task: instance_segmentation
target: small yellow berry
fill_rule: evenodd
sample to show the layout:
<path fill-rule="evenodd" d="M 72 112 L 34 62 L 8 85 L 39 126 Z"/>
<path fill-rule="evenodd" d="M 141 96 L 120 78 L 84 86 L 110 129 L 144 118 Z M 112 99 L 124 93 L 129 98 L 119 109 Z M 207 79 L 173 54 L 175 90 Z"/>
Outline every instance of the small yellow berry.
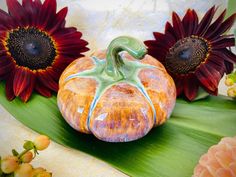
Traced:
<path fill-rule="evenodd" d="M 35 168 L 32 173 L 32 177 L 36 177 L 38 174 L 43 172 L 46 171 L 44 168 L 40 167 L 36 168 Z"/>
<path fill-rule="evenodd" d="M 15 177 L 31 177 L 32 175 L 33 170 L 32 166 L 28 163 L 21 163 L 23 164 L 19 165 L 19 168 L 15 171 L 14 176 Z"/>
<path fill-rule="evenodd" d="M 227 90 L 227 92 L 228 96 L 232 97 L 236 97 L 236 86 L 234 87 L 232 87 Z"/>
<path fill-rule="evenodd" d="M 1 162 L 1 169 L 4 173 L 8 174 L 14 172 L 18 167 L 19 166 L 18 159 L 16 156 L 8 156 L 4 158 L 3 158 Z"/>
<path fill-rule="evenodd" d="M 22 162 L 24 163 L 28 163 L 32 161 L 33 157 L 33 153 L 30 151 L 28 151 L 28 152 L 24 154 L 21 158 Z"/>
<path fill-rule="evenodd" d="M 49 137 L 48 137 L 44 135 L 41 135 L 37 137 L 34 142 L 35 146 L 37 150 L 42 150 L 46 149 L 49 145 L 50 144 L 50 140 Z"/>
<path fill-rule="evenodd" d="M 43 172 L 42 172 L 36 175 L 35 177 L 52 177 L 52 173 L 50 173 L 45 171 Z"/>
<path fill-rule="evenodd" d="M 226 77 L 225 84 L 227 86 L 233 86 L 234 82 L 234 80 L 232 78 Z"/>

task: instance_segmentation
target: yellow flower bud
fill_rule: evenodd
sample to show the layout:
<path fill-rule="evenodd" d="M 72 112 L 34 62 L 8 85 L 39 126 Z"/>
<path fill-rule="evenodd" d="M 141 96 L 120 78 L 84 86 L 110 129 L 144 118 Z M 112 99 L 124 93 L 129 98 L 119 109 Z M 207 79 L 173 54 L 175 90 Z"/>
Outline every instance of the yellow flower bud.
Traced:
<path fill-rule="evenodd" d="M 232 87 L 227 90 L 227 92 L 228 96 L 232 97 L 236 97 L 236 86 L 234 87 Z"/>
<path fill-rule="evenodd" d="M 52 173 L 50 173 L 45 171 L 43 172 L 42 172 L 35 176 L 36 177 L 52 177 Z"/>
<path fill-rule="evenodd" d="M 226 77 L 225 84 L 227 86 L 233 86 L 234 82 L 234 80 L 232 78 Z"/>
<path fill-rule="evenodd" d="M 15 171 L 14 176 L 15 177 L 31 177 L 32 175 L 33 170 L 32 166 L 28 163 L 24 163 L 18 166 L 20 167 Z"/>
<path fill-rule="evenodd" d="M 8 156 L 4 158 L 3 158 L 1 162 L 1 169 L 4 173 L 9 174 L 15 171 L 18 167 L 19 166 L 18 159 L 16 156 Z"/>
<path fill-rule="evenodd" d="M 39 167 L 37 168 L 35 168 L 32 173 L 32 177 L 37 177 L 37 175 L 47 170 L 43 169 L 45 168 Z"/>
<path fill-rule="evenodd" d="M 30 151 L 28 151 L 28 152 L 24 154 L 21 158 L 22 162 L 27 163 L 31 162 L 33 158 L 33 153 Z"/>
<path fill-rule="evenodd" d="M 35 146 L 37 150 L 42 150 L 46 149 L 49 145 L 50 144 L 50 140 L 49 137 L 48 137 L 44 135 L 41 135 L 37 137 L 34 142 Z"/>

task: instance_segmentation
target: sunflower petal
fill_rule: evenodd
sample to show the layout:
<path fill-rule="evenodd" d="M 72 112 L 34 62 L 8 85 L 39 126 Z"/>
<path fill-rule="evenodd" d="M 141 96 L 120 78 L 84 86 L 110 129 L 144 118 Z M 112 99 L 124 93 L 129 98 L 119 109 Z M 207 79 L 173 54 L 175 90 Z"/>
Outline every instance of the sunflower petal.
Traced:
<path fill-rule="evenodd" d="M 43 96 L 46 97 L 51 97 L 52 95 L 51 91 L 49 91 L 51 90 L 41 84 L 40 85 L 40 81 L 36 80 L 38 81 L 36 81 L 35 90 Z"/>
<path fill-rule="evenodd" d="M 210 8 L 204 16 L 202 20 L 200 22 L 197 29 L 196 34 L 201 35 L 201 36 L 204 35 L 209 27 L 209 24 L 210 26 L 212 20 L 215 13 L 215 6 L 211 7 L 213 8 Z"/>
<path fill-rule="evenodd" d="M 22 24 L 20 25 L 25 25 L 29 22 L 27 21 L 28 16 L 26 14 L 25 10 L 17 0 L 6 0 L 8 8 L 9 14 L 16 19 L 17 23 Z"/>
<path fill-rule="evenodd" d="M 165 26 L 165 34 L 168 34 L 174 37 L 174 38 L 177 42 L 177 40 L 178 39 L 175 33 L 174 29 L 170 23 L 168 21 Z"/>
<path fill-rule="evenodd" d="M 182 78 L 174 78 L 177 91 L 177 96 L 180 96 L 182 94 L 184 86 L 184 79 Z"/>
<path fill-rule="evenodd" d="M 14 26 L 14 24 L 11 16 L 8 16 L 10 15 L 1 9 L 0 10 L 0 20 L 1 28 L 0 29 L 4 29 L 9 28 Z"/>
<path fill-rule="evenodd" d="M 35 74 L 32 74 L 30 78 L 26 89 L 24 91 L 23 90 L 19 96 L 23 102 L 27 102 L 32 94 L 35 84 Z"/>
<path fill-rule="evenodd" d="M 15 66 L 13 62 L 8 59 L 10 58 L 3 56 L 5 57 L 0 57 L 0 75 L 4 75 L 9 72 L 11 72 L 14 68 Z"/>
<path fill-rule="evenodd" d="M 212 92 L 215 92 L 217 90 L 219 82 L 221 78 L 221 76 L 220 72 L 215 70 L 216 69 L 211 68 L 207 68 L 207 65 L 201 65 L 195 72 L 195 74 L 198 80 L 200 81 L 204 88 L 206 88 Z"/>
<path fill-rule="evenodd" d="M 222 49 L 223 48 L 235 46 L 235 39 L 233 38 L 224 38 L 217 40 L 217 41 L 212 43 L 212 48 L 215 49 Z"/>
<path fill-rule="evenodd" d="M 32 0 L 22 0 L 22 6 L 24 7 L 25 11 L 27 14 L 29 21 L 29 25 L 35 25 L 36 21 L 35 23 L 35 19 L 37 18 L 40 8 L 41 10 L 41 6 L 39 3 L 37 6 L 37 2 L 33 2 Z"/>
<path fill-rule="evenodd" d="M 162 62 L 164 61 L 166 57 L 166 53 L 168 52 L 165 51 L 161 49 L 163 48 L 160 48 L 160 50 L 157 48 L 153 49 L 151 48 L 146 49 L 148 50 L 148 54 L 154 57 L 158 60 Z"/>
<path fill-rule="evenodd" d="M 57 92 L 58 90 L 58 83 L 55 81 L 54 80 L 51 76 L 48 75 L 47 72 L 43 71 L 44 72 L 37 72 L 38 77 L 37 77 L 40 82 L 46 87 L 52 90 L 53 91 Z"/>
<path fill-rule="evenodd" d="M 158 32 L 154 32 L 153 34 L 155 38 L 157 41 L 161 41 L 161 44 L 165 46 L 167 48 L 169 48 L 174 45 L 176 41 L 174 37 L 172 35 L 168 34 L 163 34 Z"/>
<path fill-rule="evenodd" d="M 31 81 L 32 73 L 29 69 L 22 67 L 17 67 L 15 71 L 15 74 L 13 82 L 13 90 L 15 95 L 18 96 L 26 89 L 30 82 Z"/>
<path fill-rule="evenodd" d="M 183 25 L 185 30 L 185 37 L 188 36 L 190 36 L 192 33 L 193 28 L 193 24 L 192 24 L 194 20 L 193 19 L 192 10 L 190 9 L 188 9 L 185 15 L 182 20 Z"/>
<path fill-rule="evenodd" d="M 188 100 L 190 101 L 194 100 L 194 99 L 196 96 L 198 91 L 199 85 L 198 80 L 194 77 L 196 76 L 191 76 L 187 77 L 184 81 L 184 93 Z"/>
<path fill-rule="evenodd" d="M 225 64 L 226 74 L 229 74 L 233 71 L 234 67 L 233 63 L 226 61 L 224 61 Z"/>
<path fill-rule="evenodd" d="M 198 25 L 199 20 L 197 14 L 195 10 L 192 10 L 192 14 L 193 18 L 192 16 L 193 20 L 192 25 L 193 26 L 192 33 L 192 34 L 196 34 L 196 32 Z"/>
<path fill-rule="evenodd" d="M 57 5 L 56 0 L 45 0 L 43 4 L 41 10 L 40 8 L 39 17 L 37 23 L 38 26 L 43 28 L 47 29 L 47 25 L 49 25 L 50 26 L 53 22 L 55 18 L 56 13 L 56 9 Z"/>
<path fill-rule="evenodd" d="M 236 55 L 227 49 L 225 48 L 218 50 L 212 50 L 212 54 L 216 55 L 223 60 L 225 60 L 232 63 L 236 63 Z"/>
<path fill-rule="evenodd" d="M 218 56 L 213 54 L 211 54 L 211 55 L 206 62 L 207 65 L 208 63 L 211 67 L 216 69 L 217 70 L 223 75 L 226 69 L 225 67 L 224 60 Z"/>
<path fill-rule="evenodd" d="M 14 72 L 13 72 L 11 73 L 10 74 L 8 78 L 7 79 L 6 84 L 5 88 L 6 86 L 6 96 L 9 101 L 11 101 L 16 97 L 13 90 L 13 84 L 14 76 Z"/>
<path fill-rule="evenodd" d="M 62 27 L 64 27 L 63 24 L 65 24 L 65 18 L 67 14 L 68 10 L 68 8 L 66 7 L 62 9 L 56 14 L 55 23 L 53 23 L 52 27 L 49 31 L 49 34 L 52 35 L 53 35 L 53 33 L 57 30 Z"/>
<path fill-rule="evenodd" d="M 178 15 L 174 12 L 173 11 L 172 16 L 173 26 L 175 33 L 177 37 L 177 39 L 179 39 L 183 38 L 185 34 L 183 25 Z"/>
<path fill-rule="evenodd" d="M 224 33 L 232 27 L 235 21 L 236 15 L 236 13 L 232 15 L 223 22 L 218 29 L 219 30 L 217 30 L 213 33 L 212 34 L 213 37 L 212 38 L 213 40 L 217 38 L 218 38 L 218 36 Z"/>
<path fill-rule="evenodd" d="M 219 28 L 222 22 L 223 21 L 226 14 L 226 8 L 221 14 L 210 26 L 207 30 L 207 31 L 204 35 L 205 38 L 207 39 L 211 39 L 212 36 L 215 36 L 215 33 Z"/>

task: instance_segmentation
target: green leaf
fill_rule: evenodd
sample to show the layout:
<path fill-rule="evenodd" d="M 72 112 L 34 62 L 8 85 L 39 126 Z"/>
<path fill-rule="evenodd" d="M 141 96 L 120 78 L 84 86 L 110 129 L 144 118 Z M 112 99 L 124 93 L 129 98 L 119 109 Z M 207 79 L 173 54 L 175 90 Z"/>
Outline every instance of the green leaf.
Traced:
<path fill-rule="evenodd" d="M 57 107 L 56 97 L 54 96 L 50 99 L 34 94 L 28 104 L 22 103 L 18 98 L 11 102 L 7 101 L 4 94 L 0 94 L 0 103 L 18 120 L 39 133 L 48 135 L 51 139 L 60 144 L 80 150 L 105 161 L 114 167 L 131 176 L 152 177 L 188 177 L 192 175 L 194 168 L 202 154 L 206 152 L 211 145 L 217 144 L 220 139 L 225 136 L 236 136 L 236 102 L 226 97 L 214 97 L 210 96 L 203 100 L 199 100 L 191 103 L 181 99 L 177 100 L 176 106 L 171 118 L 167 123 L 162 126 L 153 129 L 148 135 L 141 139 L 133 142 L 125 143 L 108 143 L 100 141 L 91 135 L 81 134 L 72 129 L 63 119 Z M 4 93 L 4 85 L 0 83 L 0 93 Z"/>
<path fill-rule="evenodd" d="M 236 5 L 236 1 L 234 0 L 228 0 L 228 5 L 226 17 L 228 17 L 234 13 L 235 13 Z"/>
<path fill-rule="evenodd" d="M 1 155 L 0 157 L 0 177 L 4 174 L 3 173 L 1 169 Z"/>
<path fill-rule="evenodd" d="M 12 152 L 13 156 L 18 156 L 20 154 L 14 149 L 12 149 Z"/>

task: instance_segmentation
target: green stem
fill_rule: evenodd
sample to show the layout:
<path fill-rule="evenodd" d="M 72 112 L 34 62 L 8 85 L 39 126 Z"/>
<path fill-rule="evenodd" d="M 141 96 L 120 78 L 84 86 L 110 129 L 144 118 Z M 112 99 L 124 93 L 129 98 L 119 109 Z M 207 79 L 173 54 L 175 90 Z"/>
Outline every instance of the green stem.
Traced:
<path fill-rule="evenodd" d="M 31 150 L 26 149 L 17 156 L 19 159 L 25 154 L 29 151 Z"/>
<path fill-rule="evenodd" d="M 108 49 L 106 59 L 106 63 L 105 72 L 106 72 L 108 76 L 113 77 L 114 80 L 118 80 L 123 78 L 123 75 L 121 71 L 120 72 L 120 68 L 124 66 L 124 64 L 123 60 L 119 54 L 122 51 L 126 51 L 132 56 L 137 59 L 142 59 L 147 52 L 145 45 L 140 41 L 134 38 L 126 36 L 120 36 L 122 37 L 118 37 L 113 40 L 108 47 Z"/>

